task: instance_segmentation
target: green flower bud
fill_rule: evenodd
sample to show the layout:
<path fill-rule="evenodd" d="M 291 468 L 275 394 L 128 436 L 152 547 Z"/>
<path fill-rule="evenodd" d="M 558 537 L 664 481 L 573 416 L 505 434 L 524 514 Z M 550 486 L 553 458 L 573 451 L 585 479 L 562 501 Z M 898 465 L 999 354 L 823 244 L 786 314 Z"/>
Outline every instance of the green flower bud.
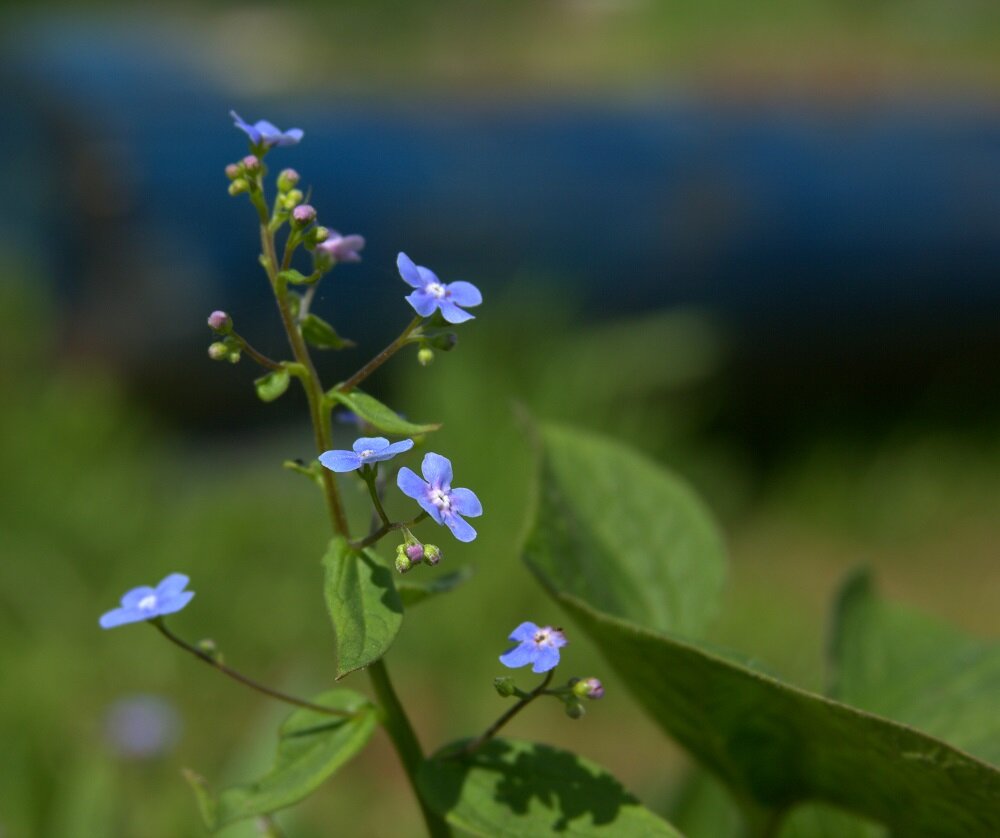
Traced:
<path fill-rule="evenodd" d="M 441 549 L 437 545 L 431 544 L 423 544 L 423 557 L 425 561 L 432 566 L 438 564 L 441 560 L 443 556 Z"/>
<path fill-rule="evenodd" d="M 408 572 L 412 567 L 412 563 L 406 555 L 404 547 L 402 552 L 398 552 L 395 561 L 395 569 L 401 574 Z"/>
<path fill-rule="evenodd" d="M 419 364 L 425 367 L 431 364 L 434 359 L 434 351 L 428 346 L 423 346 L 418 350 L 417 359 Z"/>
<path fill-rule="evenodd" d="M 228 360 L 230 353 L 229 347 L 223 342 L 213 342 L 208 349 L 208 354 L 211 359 L 217 361 Z"/>
<path fill-rule="evenodd" d="M 286 193 L 293 189 L 299 182 L 301 176 L 293 169 L 287 168 L 278 174 L 277 183 L 278 188 L 281 193 Z"/>
<path fill-rule="evenodd" d="M 290 210 L 300 204 L 304 199 L 304 194 L 298 189 L 291 190 L 283 196 L 282 202 L 286 209 Z"/>
<path fill-rule="evenodd" d="M 451 351 L 457 344 L 457 334 L 449 332 L 435 336 L 430 342 L 430 345 L 436 349 L 445 352 Z"/>
<path fill-rule="evenodd" d="M 225 174 L 230 181 L 237 179 L 242 173 L 241 166 L 235 163 L 230 163 L 225 168 Z"/>
<path fill-rule="evenodd" d="M 241 177 L 239 177 L 232 181 L 228 189 L 229 195 L 234 197 L 249 191 L 250 186 L 247 180 Z"/>
<path fill-rule="evenodd" d="M 565 709 L 567 716 L 573 719 L 581 719 L 585 714 L 585 708 L 578 698 L 574 697 L 569 698 L 566 700 Z"/>
<path fill-rule="evenodd" d="M 498 694 L 502 697 L 512 697 L 515 693 L 515 686 L 513 680 L 510 676 L 502 676 L 494 679 L 494 686 Z"/>

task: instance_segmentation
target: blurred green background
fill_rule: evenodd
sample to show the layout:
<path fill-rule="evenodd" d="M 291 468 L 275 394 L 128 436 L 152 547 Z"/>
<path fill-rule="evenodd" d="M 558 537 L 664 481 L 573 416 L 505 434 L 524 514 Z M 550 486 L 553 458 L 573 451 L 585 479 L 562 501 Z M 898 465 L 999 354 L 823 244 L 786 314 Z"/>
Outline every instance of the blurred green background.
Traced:
<path fill-rule="evenodd" d="M 0 835 L 5 837 L 201 835 L 200 821 L 179 769 L 191 766 L 217 787 L 261 774 L 271 760 L 275 725 L 286 713 L 172 649 L 145 626 L 102 634 L 96 620 L 125 590 L 176 570 L 189 573 L 197 598 L 172 624 L 187 639 L 214 638 L 231 665 L 280 688 L 309 696 L 330 687 L 333 670 L 319 564 L 328 530 L 315 488 L 279 466 L 282 459 L 312 455 L 302 398 L 289 393 L 278 408 L 232 397 L 224 378 L 249 391 L 253 370 L 192 365 L 174 376 L 166 397 L 148 385 L 170 358 L 134 359 L 71 342 L 65 293 L 17 234 L 0 239 L 0 496 Z M 443 544 L 446 568 L 470 563 L 476 574 L 462 591 L 409 612 L 387 661 L 426 748 L 480 730 L 505 708 L 491 687 L 508 631 L 524 619 L 560 624 L 562 617 L 520 566 L 517 554 L 530 490 L 531 457 L 517 417 L 522 411 L 611 433 L 679 471 L 701 491 L 723 523 L 731 548 L 731 580 L 712 640 L 751 654 L 794 683 L 816 689 L 824 682 L 824 633 L 829 601 L 845 571 L 862 561 L 873 565 L 886 592 L 984 637 L 999 631 L 1000 460 L 995 355 L 968 370 L 964 401 L 899 358 L 901 378 L 918 380 L 903 398 L 840 400 L 841 377 L 833 376 L 828 397 L 800 404 L 780 387 L 781 369 L 748 381 L 726 321 L 701 307 L 637 310 L 609 314 L 577 304 L 567 288 L 525 269 L 494 283 L 476 321 L 462 328 L 459 347 L 423 370 L 407 352 L 376 378 L 376 390 L 411 419 L 445 423 L 430 443 L 455 461 L 459 484 L 475 488 L 487 511 L 474 544 L 461 546 L 425 524 L 419 534 Z M 405 3 L 179 6 L 166 17 L 110 4 L 5 10 L 8 29 L 46 19 L 130 20 L 190 30 L 189 48 L 207 74 L 265 102 L 300 94 L 395 96 L 402 90 L 476 91 L 479 96 L 628 97 L 668 92 L 710 98 L 794 92 L 837 102 L 884 88 L 978 97 L 995 110 L 1000 79 L 1000 9 L 987 2 L 662 3 L 564 0 L 560 2 Z M 511 733 L 575 749 L 607 767 L 652 808 L 669 815 L 688 765 L 683 755 L 642 715 L 584 638 L 569 627 L 565 673 L 605 677 L 608 696 L 579 723 L 541 703 L 511 725 Z M 277 817 L 289 836 L 419 836 L 419 816 L 388 742 L 380 734 L 366 752 L 302 805 Z M 144 755 L 126 751 L 121 701 L 145 695 L 163 700 L 135 722 L 141 732 L 164 728 Z M 185 398 L 226 419 L 189 423 Z M 248 209 L 233 202 L 226 224 L 251 225 Z M 364 517 L 363 497 L 348 492 L 358 521 Z M 402 303 L 385 318 L 402 325 L 407 315 Z M 232 836 L 257 834 L 248 823 L 225 831 Z M 355 674 L 346 685 L 366 692 L 365 677 Z M 379 345 L 365 341 L 357 363 Z M 389 513 L 409 509 L 394 497 Z"/>

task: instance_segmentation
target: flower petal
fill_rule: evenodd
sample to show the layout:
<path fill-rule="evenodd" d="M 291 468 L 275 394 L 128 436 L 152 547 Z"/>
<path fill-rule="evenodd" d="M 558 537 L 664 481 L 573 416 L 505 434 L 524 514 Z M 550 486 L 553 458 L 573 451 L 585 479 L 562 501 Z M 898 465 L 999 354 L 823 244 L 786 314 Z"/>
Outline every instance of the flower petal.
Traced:
<path fill-rule="evenodd" d="M 350 451 L 336 450 L 333 450 L 322 453 L 319 457 L 321 464 L 332 471 L 340 473 L 350 472 L 359 468 L 362 464 L 359 456 L 355 453 Z"/>
<path fill-rule="evenodd" d="M 548 627 L 550 630 L 549 640 L 550 644 L 557 648 L 560 648 L 565 646 L 569 643 L 564 634 L 561 630 Z"/>
<path fill-rule="evenodd" d="M 450 496 L 453 510 L 461 515 L 471 517 L 477 517 L 483 514 L 482 506 L 478 498 L 474 492 L 466 488 L 451 489 Z"/>
<path fill-rule="evenodd" d="M 468 307 L 476 306 L 482 303 L 482 295 L 478 288 L 469 282 L 461 281 L 457 281 L 446 285 L 449 299 L 459 306 Z"/>
<path fill-rule="evenodd" d="M 473 315 L 458 307 L 455 303 L 448 299 L 442 299 L 438 301 L 438 306 L 444 319 L 448 322 L 454 324 L 462 323 L 475 318 Z"/>
<path fill-rule="evenodd" d="M 186 588 L 190 581 L 189 577 L 180 573 L 172 573 L 163 579 L 156 587 L 155 593 L 158 600 L 167 597 L 175 595 L 181 592 Z"/>
<path fill-rule="evenodd" d="M 533 640 L 539 628 L 535 623 L 528 621 L 522 623 L 513 630 L 509 636 L 508 640 L 524 642 Z"/>
<path fill-rule="evenodd" d="M 452 513 L 444 517 L 444 522 L 452 532 L 456 539 L 462 542 L 471 542 L 477 537 L 477 533 L 475 529 L 457 514 Z"/>
<path fill-rule="evenodd" d="M 407 439 L 389 445 L 375 456 L 371 459 L 381 461 L 389 459 L 397 454 L 410 450 L 414 445 L 413 440 Z"/>
<path fill-rule="evenodd" d="M 417 266 L 417 270 L 421 280 L 421 285 L 425 286 L 432 283 L 442 284 L 436 274 L 429 269 L 423 266 Z"/>
<path fill-rule="evenodd" d="M 450 487 L 453 474 L 451 461 L 443 456 L 433 452 L 429 452 L 424 456 L 421 467 L 423 476 L 430 486 L 444 488 Z"/>
<path fill-rule="evenodd" d="M 229 114 L 233 118 L 235 127 L 243 131 L 250 139 L 254 145 L 259 145 L 261 141 L 261 136 L 254 126 L 248 124 L 232 109 Z"/>
<path fill-rule="evenodd" d="M 499 661 L 509 668 L 518 668 L 534 662 L 538 656 L 537 647 L 529 643 L 522 643 L 499 656 Z"/>
<path fill-rule="evenodd" d="M 402 467 L 397 474 L 397 486 L 405 495 L 418 501 L 422 498 L 426 499 L 427 493 L 430 486 L 408 467 Z"/>
<path fill-rule="evenodd" d="M 558 665 L 560 656 L 558 649 L 548 646 L 540 646 L 533 666 L 532 671 L 536 673 L 541 673 L 549 671 Z"/>
<path fill-rule="evenodd" d="M 284 132 L 277 141 L 277 146 L 288 146 L 298 144 L 304 136 L 303 129 L 293 128 Z"/>
<path fill-rule="evenodd" d="M 134 608 L 143 599 L 151 595 L 156 595 L 156 590 L 148 586 L 140 586 L 130 590 L 124 594 L 120 601 L 122 608 Z"/>
<path fill-rule="evenodd" d="M 140 622 L 149 618 L 150 616 L 133 608 L 123 608 L 125 607 L 111 610 L 102 615 L 99 620 L 99 625 L 104 629 L 108 629 L 134 622 Z"/>
<path fill-rule="evenodd" d="M 387 438 L 381 437 L 370 438 L 366 437 L 361 437 L 356 440 L 352 446 L 354 452 L 358 454 L 366 450 L 373 450 L 378 452 L 389 446 L 389 442 Z"/>
<path fill-rule="evenodd" d="M 165 615 L 177 612 L 184 608 L 188 604 L 195 594 L 193 591 L 185 591 L 171 596 L 157 604 L 156 615 Z"/>
<path fill-rule="evenodd" d="M 421 290 L 417 290 L 406 296 L 405 298 L 419 315 L 423 317 L 427 317 L 431 315 L 441 302 L 439 299 Z"/>
<path fill-rule="evenodd" d="M 260 135 L 265 142 L 269 141 L 273 141 L 279 137 L 282 133 L 279 128 L 267 120 L 260 120 L 255 123 L 253 127 Z"/>
<path fill-rule="evenodd" d="M 422 282 L 420 274 L 414 262 L 404 253 L 400 252 L 397 257 L 397 267 L 401 277 L 408 284 L 415 288 L 422 288 L 424 283 Z"/>

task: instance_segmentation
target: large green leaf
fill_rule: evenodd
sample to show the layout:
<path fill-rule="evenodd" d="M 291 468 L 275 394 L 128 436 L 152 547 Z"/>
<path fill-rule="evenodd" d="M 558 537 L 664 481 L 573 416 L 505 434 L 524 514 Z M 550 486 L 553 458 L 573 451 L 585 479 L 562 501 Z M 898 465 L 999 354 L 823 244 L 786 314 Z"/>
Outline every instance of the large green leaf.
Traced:
<path fill-rule="evenodd" d="M 539 523 L 532 535 L 530 564 L 557 588 L 567 590 L 604 612 L 628 616 L 642 625 L 689 636 L 698 634 L 715 612 L 725 576 L 725 549 L 717 528 L 704 505 L 686 484 L 629 448 L 594 435 L 555 427 L 544 430 L 544 476 L 540 489 Z M 574 552 L 570 558 L 560 551 L 571 542 Z"/>
<path fill-rule="evenodd" d="M 404 436 L 418 435 L 434 431 L 440 428 L 440 424 L 415 424 L 404 419 L 390 408 L 373 397 L 356 389 L 344 394 L 335 388 L 327 392 L 326 397 L 333 404 L 339 403 L 355 413 L 359 417 L 375 428 L 389 434 Z"/>
<path fill-rule="evenodd" d="M 701 616 L 686 590 L 714 590 L 719 571 L 711 557 L 703 567 L 683 562 L 684 576 L 665 574 L 678 548 L 693 554 L 691 544 L 704 542 L 704 524 L 691 515 L 687 495 L 672 503 L 668 492 L 658 492 L 656 502 L 637 500 L 630 510 L 621 501 L 655 485 L 655 467 L 611 442 L 562 430 L 544 432 L 541 476 L 534 523 L 523 552 L 528 566 L 602 651 L 641 704 L 658 723 L 734 790 L 753 819 L 766 822 L 773 814 L 805 800 L 821 800 L 887 823 L 904 835 L 1000 835 L 1000 772 L 954 747 L 911 728 L 794 687 L 668 633 L 699 625 Z M 676 542 L 667 538 L 661 517 L 674 524 Z M 699 578 L 700 568 L 710 577 L 709 584 Z M 685 521 L 695 530 L 684 534 Z"/>
<path fill-rule="evenodd" d="M 323 559 L 325 571 L 324 593 L 328 610 L 333 624 L 336 644 L 336 670 L 338 679 L 382 657 L 391 645 L 401 626 L 403 609 L 400 597 L 394 585 L 392 573 L 372 550 L 356 551 L 341 537 L 333 538 Z"/>
<path fill-rule="evenodd" d="M 859 571 L 846 582 L 839 597 L 831 652 L 837 676 L 832 695 L 845 702 L 924 730 L 995 765 L 1000 765 L 1000 644 L 978 641 L 911 609 L 881 600 L 875 593 L 869 573 Z"/>
<path fill-rule="evenodd" d="M 276 811 L 304 799 L 341 766 L 361 750 L 370 738 L 376 726 L 376 708 L 364 697 L 349 690 L 333 690 L 313 699 L 314 703 L 354 713 L 347 717 L 338 717 L 307 709 L 298 709 L 290 715 L 280 728 L 277 755 L 271 771 L 255 782 L 228 788 L 213 797 L 202 778 L 192 772 L 186 772 L 186 776 L 194 791 L 204 820 L 213 832 L 239 820 Z"/>
<path fill-rule="evenodd" d="M 615 778 L 598 766 L 571 753 L 548 746 L 515 740 L 493 739 L 474 754 L 457 760 L 447 757 L 450 747 L 423 764 L 417 779 L 426 804 L 453 825 L 472 834 L 484 836 L 516 836 L 520 838 L 548 838 L 553 835 L 588 836 L 680 836 L 676 830 L 629 795 Z"/>

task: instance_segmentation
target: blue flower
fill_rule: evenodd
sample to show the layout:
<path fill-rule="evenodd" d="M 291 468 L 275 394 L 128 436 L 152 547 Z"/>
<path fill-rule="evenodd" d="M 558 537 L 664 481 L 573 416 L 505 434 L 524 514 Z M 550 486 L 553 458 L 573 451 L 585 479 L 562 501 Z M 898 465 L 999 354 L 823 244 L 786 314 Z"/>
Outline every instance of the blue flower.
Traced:
<path fill-rule="evenodd" d="M 320 462 L 327 468 L 335 472 L 348 472 L 356 470 L 365 464 L 385 461 L 413 447 L 413 440 L 407 439 L 392 444 L 385 438 L 379 437 L 373 438 L 363 437 L 356 440 L 352 447 L 354 451 L 338 450 L 333 450 L 325 452 L 319 456 Z"/>
<path fill-rule="evenodd" d="M 500 662 L 510 668 L 517 668 L 533 663 L 532 671 L 536 673 L 546 672 L 558 665 L 560 656 L 559 649 L 568 643 L 561 629 L 546 626 L 541 628 L 532 622 L 523 622 L 509 636 L 509 640 L 516 641 L 517 645 L 499 657 Z"/>
<path fill-rule="evenodd" d="M 435 453 L 427 453 L 422 462 L 423 480 L 407 467 L 401 468 L 397 476 L 397 486 L 408 496 L 412 498 L 439 524 L 446 525 L 460 542 L 470 542 L 476 538 L 477 532 L 461 516 L 475 517 L 482 515 L 482 507 L 478 498 L 471 490 L 463 488 L 451 489 L 452 465 L 448 459 Z"/>
<path fill-rule="evenodd" d="M 482 303 L 482 296 L 479 290 L 471 283 L 460 281 L 447 284 L 442 283 L 434 273 L 425 267 L 415 265 L 407 255 L 401 252 L 397 258 L 397 266 L 402 279 L 416 290 L 405 298 L 420 316 L 428 317 L 438 308 L 447 322 L 455 324 L 475 318 L 461 307 L 472 307 Z"/>
<path fill-rule="evenodd" d="M 274 146 L 286 146 L 298 144 L 304 136 L 304 132 L 300 129 L 294 128 L 283 132 L 271 123 L 265 120 L 261 120 L 251 125 L 246 122 L 234 111 L 230 111 L 230 115 L 233 119 L 235 126 L 247 134 L 253 146 L 262 146 L 266 148 Z"/>
<path fill-rule="evenodd" d="M 185 574 L 173 573 L 164 578 L 156 587 L 140 586 L 129 591 L 121 598 L 121 606 L 102 615 L 99 621 L 101 628 L 108 629 L 130 623 L 146 621 L 158 617 L 177 612 L 184 608 L 193 597 L 195 592 L 184 590 L 190 580 Z"/>

